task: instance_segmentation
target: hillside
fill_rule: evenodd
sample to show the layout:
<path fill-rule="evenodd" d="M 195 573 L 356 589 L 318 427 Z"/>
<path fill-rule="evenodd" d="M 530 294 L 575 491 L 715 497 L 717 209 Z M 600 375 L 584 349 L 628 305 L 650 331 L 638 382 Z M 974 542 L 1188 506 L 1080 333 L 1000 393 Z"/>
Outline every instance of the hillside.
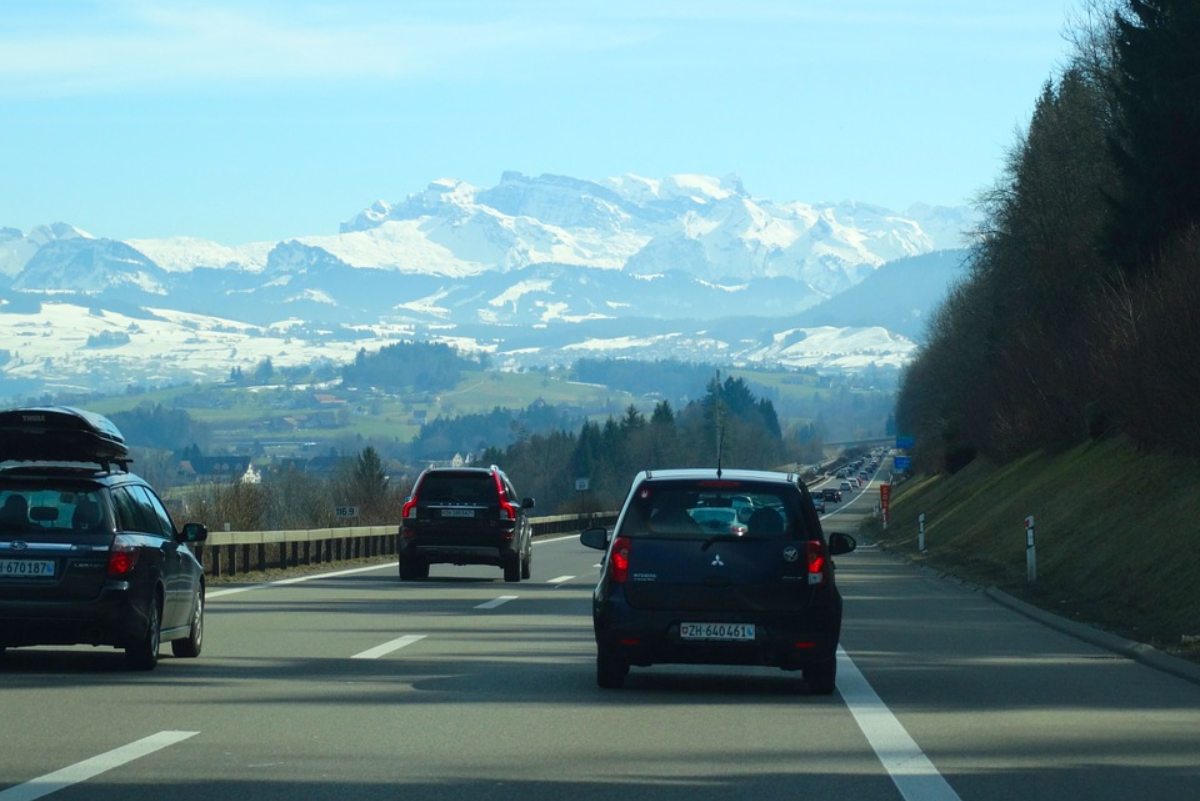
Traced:
<path fill-rule="evenodd" d="M 1200 660 L 1200 538 L 1195 534 L 1200 511 L 1200 466 L 1196 460 L 1139 452 L 1121 438 L 1084 444 L 1061 454 L 1036 453 L 1004 465 L 977 460 L 956 474 L 915 477 L 898 486 L 892 504 L 892 523 L 885 532 L 876 525 L 867 533 L 884 547 L 985 586 L 996 586 L 1051 611 L 1106 628 L 1177 654 Z M 1024 518 L 1035 515 L 1038 581 L 1032 588 L 1026 581 Z M 926 555 L 917 553 L 918 514 L 926 514 Z"/>

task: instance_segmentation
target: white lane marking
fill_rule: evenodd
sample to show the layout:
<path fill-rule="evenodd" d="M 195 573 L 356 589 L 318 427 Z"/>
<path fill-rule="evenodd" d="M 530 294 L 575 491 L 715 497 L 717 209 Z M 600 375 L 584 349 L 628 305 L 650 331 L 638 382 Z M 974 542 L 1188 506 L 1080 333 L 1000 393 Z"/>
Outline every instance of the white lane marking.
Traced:
<path fill-rule="evenodd" d="M 207 591 L 205 599 L 210 600 L 226 596 L 267 588 L 297 584 L 317 580 L 385 569 L 396 570 L 398 565 L 397 561 L 381 564 L 317 574 L 306 575 L 246 586 Z M 532 545 L 537 545 L 578 539 L 578 535 L 568 535 L 563 537 L 535 540 Z"/>
<path fill-rule="evenodd" d="M 283 579 L 265 583 L 261 583 L 247 586 L 208 591 L 206 593 L 206 599 L 210 600 L 216 598 L 259 589 L 297 584 L 309 581 L 317 580 L 373 571 L 388 568 L 396 570 L 398 562 L 392 562 L 379 565 L 347 569 L 318 574 L 307 575 Z"/>
<path fill-rule="evenodd" d="M 418 642 L 426 637 L 426 635 L 405 635 L 352 656 L 351 659 L 374 659 Z"/>
<path fill-rule="evenodd" d="M 199 734 L 193 731 L 163 731 L 158 733 L 16 786 L 0 791 L 0 801 L 31 801 L 85 781 L 91 778 Z"/>
<path fill-rule="evenodd" d="M 504 595 L 473 607 L 476 609 L 493 609 L 518 598 L 520 596 L 512 595 Z"/>
<path fill-rule="evenodd" d="M 576 577 L 572 575 L 564 575 L 549 580 L 545 583 L 557 585 L 562 584 Z"/>
<path fill-rule="evenodd" d="M 839 646 L 837 687 L 850 712 L 905 801 L 962 801 L 945 780 L 873 689 L 844 649 Z"/>

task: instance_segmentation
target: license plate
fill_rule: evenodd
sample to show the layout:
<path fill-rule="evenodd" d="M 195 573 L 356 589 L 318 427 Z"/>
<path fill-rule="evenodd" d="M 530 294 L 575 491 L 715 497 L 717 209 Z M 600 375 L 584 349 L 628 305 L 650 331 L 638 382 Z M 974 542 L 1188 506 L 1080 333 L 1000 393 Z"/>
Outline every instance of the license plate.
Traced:
<path fill-rule="evenodd" d="M 476 512 L 472 509 L 441 509 L 441 517 L 464 518 L 473 518 Z"/>
<path fill-rule="evenodd" d="M 753 641 L 755 637 L 755 624 L 719 623 L 703 623 L 685 622 L 680 624 L 680 633 L 681 639 L 691 641 L 715 641 L 738 642 Z"/>
<path fill-rule="evenodd" d="M 9 578 L 53 577 L 55 572 L 55 560 L 4 559 L 0 559 L 0 577 Z"/>

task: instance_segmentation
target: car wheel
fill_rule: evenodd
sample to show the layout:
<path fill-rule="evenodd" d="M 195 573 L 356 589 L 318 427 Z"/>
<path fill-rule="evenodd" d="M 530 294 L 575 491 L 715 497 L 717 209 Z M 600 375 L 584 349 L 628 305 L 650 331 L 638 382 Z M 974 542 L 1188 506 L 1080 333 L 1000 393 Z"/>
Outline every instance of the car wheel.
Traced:
<path fill-rule="evenodd" d="M 825 661 L 808 666 L 803 669 L 803 677 L 808 686 L 811 693 L 823 695 L 832 694 L 836 686 L 836 671 L 837 665 L 836 656 Z"/>
<path fill-rule="evenodd" d="M 193 608 L 193 615 L 188 637 L 171 641 L 172 654 L 177 657 L 190 658 L 199 657 L 203 643 L 204 619 L 204 597 L 202 589 L 198 589 L 196 595 Z"/>
<path fill-rule="evenodd" d="M 609 689 L 618 689 L 622 687 L 629 670 L 628 664 L 601 646 L 597 653 L 596 667 L 597 671 L 596 676 L 597 684 L 600 688 Z"/>
<path fill-rule="evenodd" d="M 399 579 L 407 581 L 422 578 L 421 569 L 422 560 L 414 556 L 399 558 Z M 428 566 L 426 562 L 425 569 L 425 575 L 428 576 Z"/>
<path fill-rule="evenodd" d="M 511 583 L 515 583 L 520 581 L 522 574 L 522 558 L 518 555 L 504 565 L 504 581 Z"/>
<path fill-rule="evenodd" d="M 531 578 L 531 569 L 532 553 L 531 549 L 525 555 L 521 565 L 521 578 L 526 580 Z"/>
<path fill-rule="evenodd" d="M 430 563 L 426 560 L 420 559 L 414 567 L 415 578 L 422 579 L 427 579 L 430 571 Z"/>
<path fill-rule="evenodd" d="M 160 616 L 157 599 L 151 601 L 148 611 L 146 631 L 139 640 L 125 648 L 126 660 L 130 667 L 137 670 L 152 670 L 157 665 L 160 642 Z"/>

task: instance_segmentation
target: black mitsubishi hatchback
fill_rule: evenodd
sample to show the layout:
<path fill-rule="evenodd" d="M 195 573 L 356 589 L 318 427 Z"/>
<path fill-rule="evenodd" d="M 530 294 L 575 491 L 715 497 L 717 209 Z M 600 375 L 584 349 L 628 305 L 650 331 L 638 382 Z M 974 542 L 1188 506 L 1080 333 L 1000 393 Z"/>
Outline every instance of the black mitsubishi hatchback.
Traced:
<path fill-rule="evenodd" d="M 581 533 L 582 544 L 607 551 L 593 601 L 594 632 L 597 645 L 597 683 L 604 688 L 620 688 L 631 666 L 674 663 L 773 666 L 802 672 L 811 692 L 825 694 L 834 692 L 843 602 L 836 588 L 832 556 L 850 552 L 857 546 L 852 537 L 834 532 L 826 540 L 806 487 L 793 475 L 765 471 L 688 469 L 641 472 L 634 480 L 610 540 L 605 529 L 590 529 Z"/>
<path fill-rule="evenodd" d="M 175 656 L 198 657 L 203 643 L 205 583 L 201 566 L 188 546 L 206 540 L 208 530 L 201 524 L 188 524 L 179 532 L 160 499 L 145 481 L 128 471 L 129 453 L 119 430 L 105 417 L 69 407 L 21 408 L 0 412 L 0 655 L 8 648 L 37 645 L 89 644 L 122 647 L 132 668 L 149 670 L 156 666 L 161 640 L 170 641 Z"/>

